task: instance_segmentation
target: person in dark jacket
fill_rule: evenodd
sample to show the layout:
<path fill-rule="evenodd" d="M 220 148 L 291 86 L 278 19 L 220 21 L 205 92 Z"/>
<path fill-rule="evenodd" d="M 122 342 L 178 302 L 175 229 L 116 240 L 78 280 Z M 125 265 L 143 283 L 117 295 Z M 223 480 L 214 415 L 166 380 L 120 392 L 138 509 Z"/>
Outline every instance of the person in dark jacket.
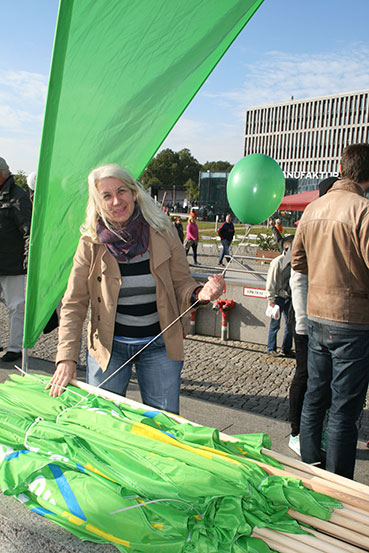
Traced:
<path fill-rule="evenodd" d="M 26 252 L 28 244 L 31 220 L 31 203 L 27 192 L 15 184 L 14 178 L 11 174 L 8 165 L 4 159 L 0 157 L 0 283 L 6 305 L 9 311 L 9 341 L 6 352 L 1 361 L 14 362 L 21 357 L 23 330 L 25 293 Z M 0 350 L 3 349 L 0 342 Z"/>
<path fill-rule="evenodd" d="M 184 242 L 184 232 L 181 217 L 177 216 L 175 220 L 175 221 L 174 225 L 177 231 L 179 237 L 182 243 Z"/>
<path fill-rule="evenodd" d="M 234 236 L 234 231 L 235 233 L 233 222 L 232 224 L 232 219 L 230 214 L 228 214 L 225 221 L 219 229 L 218 233 L 221 239 L 222 249 L 218 261 L 218 265 L 223 265 L 223 259 L 225 255 L 227 263 L 230 259 L 229 254 L 229 249 Z"/>

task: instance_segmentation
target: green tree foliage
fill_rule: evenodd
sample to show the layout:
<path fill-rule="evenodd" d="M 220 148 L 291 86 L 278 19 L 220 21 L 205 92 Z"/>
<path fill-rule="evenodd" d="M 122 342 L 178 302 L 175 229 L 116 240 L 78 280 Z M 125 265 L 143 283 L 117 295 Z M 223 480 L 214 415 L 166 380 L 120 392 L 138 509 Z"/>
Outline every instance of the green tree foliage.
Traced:
<path fill-rule="evenodd" d="M 185 148 L 176 153 L 169 148 L 161 151 L 153 158 L 141 176 L 140 181 L 146 188 L 153 186 L 171 187 L 176 186 L 184 186 L 186 182 L 190 179 L 196 182 L 198 181 L 198 176 L 201 166 L 199 162 L 193 157 L 189 149 Z"/>
<path fill-rule="evenodd" d="M 184 185 L 186 190 L 186 196 L 190 204 L 192 205 L 199 195 L 199 187 L 198 183 L 193 180 L 194 179 L 189 178 Z"/>
<path fill-rule="evenodd" d="M 219 160 L 220 161 L 208 161 L 204 164 L 202 166 L 202 170 L 204 171 L 219 172 L 230 172 L 233 167 L 233 165 L 227 161 L 223 161 Z"/>
<path fill-rule="evenodd" d="M 27 176 L 25 172 L 21 170 L 19 170 L 18 173 L 17 173 L 13 175 L 14 177 L 15 183 L 22 188 L 28 191 L 27 180 Z"/>

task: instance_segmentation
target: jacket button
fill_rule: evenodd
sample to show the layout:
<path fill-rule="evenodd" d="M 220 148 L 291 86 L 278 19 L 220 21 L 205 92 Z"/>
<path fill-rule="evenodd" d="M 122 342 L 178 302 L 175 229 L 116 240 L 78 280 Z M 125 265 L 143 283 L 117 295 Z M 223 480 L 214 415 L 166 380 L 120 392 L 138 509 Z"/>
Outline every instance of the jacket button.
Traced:
<path fill-rule="evenodd" d="M 102 282 L 100 281 L 102 280 L 100 276 L 98 276 L 97 279 L 98 282 Z"/>
<path fill-rule="evenodd" d="M 101 297 L 98 297 L 97 300 L 100 304 L 102 300 L 101 301 Z"/>
<path fill-rule="evenodd" d="M 100 321 L 100 315 L 98 315 L 97 318 L 98 321 Z"/>

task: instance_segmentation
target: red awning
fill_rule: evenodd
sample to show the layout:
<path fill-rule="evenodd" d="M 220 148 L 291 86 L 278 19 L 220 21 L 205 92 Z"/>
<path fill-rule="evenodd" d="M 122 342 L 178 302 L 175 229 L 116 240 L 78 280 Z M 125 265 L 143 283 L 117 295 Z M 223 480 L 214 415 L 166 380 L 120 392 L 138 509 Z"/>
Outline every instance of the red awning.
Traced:
<path fill-rule="evenodd" d="M 308 204 L 319 197 L 319 190 L 312 190 L 314 191 L 309 191 L 297 194 L 286 196 L 283 199 L 278 209 L 279 210 L 302 211 L 305 209 Z"/>

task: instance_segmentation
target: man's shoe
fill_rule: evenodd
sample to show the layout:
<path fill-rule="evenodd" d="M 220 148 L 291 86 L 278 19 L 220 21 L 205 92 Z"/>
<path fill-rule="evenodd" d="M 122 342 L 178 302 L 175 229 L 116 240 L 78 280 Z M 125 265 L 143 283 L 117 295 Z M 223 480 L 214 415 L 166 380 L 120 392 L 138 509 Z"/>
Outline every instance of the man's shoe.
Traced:
<path fill-rule="evenodd" d="M 224 266 L 224 264 L 222 263 L 218 263 L 218 266 Z"/>
<path fill-rule="evenodd" d="M 294 451 L 297 455 L 301 457 L 300 446 L 300 436 L 298 435 L 294 436 L 290 435 L 289 440 L 288 447 Z"/>
<path fill-rule="evenodd" d="M 278 351 L 272 350 L 268 351 L 268 353 L 267 351 L 268 355 L 276 357 L 277 356 L 278 356 L 280 355 L 276 352 Z"/>
<path fill-rule="evenodd" d="M 289 358 L 295 358 L 296 356 L 294 352 L 290 351 L 287 352 L 282 350 L 281 353 L 282 356 Z"/>
<path fill-rule="evenodd" d="M 3 362 L 7 362 L 11 363 L 16 361 L 22 358 L 22 354 L 21 350 L 20 352 L 7 351 L 2 357 L 1 359 Z"/>

